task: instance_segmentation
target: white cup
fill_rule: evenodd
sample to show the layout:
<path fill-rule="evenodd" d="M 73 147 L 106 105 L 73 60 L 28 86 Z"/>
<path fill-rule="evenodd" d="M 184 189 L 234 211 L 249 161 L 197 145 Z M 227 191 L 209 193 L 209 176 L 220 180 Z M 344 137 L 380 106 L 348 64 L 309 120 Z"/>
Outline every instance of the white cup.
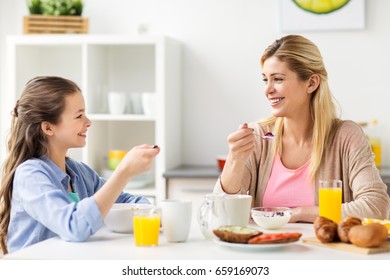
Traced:
<path fill-rule="evenodd" d="M 142 94 L 142 106 L 144 114 L 147 115 L 154 116 L 156 113 L 156 94 L 151 92 L 145 92 L 143 93 Z"/>
<path fill-rule="evenodd" d="M 228 225 L 232 225 L 246 227 L 248 224 L 250 218 L 250 214 L 252 199 L 251 195 L 234 194 L 232 195 L 226 195 L 224 198 L 224 204 L 227 216 Z"/>
<path fill-rule="evenodd" d="M 124 114 L 127 106 L 127 98 L 126 93 L 122 92 L 109 92 L 108 95 L 108 102 L 109 112 L 112 114 Z"/>
<path fill-rule="evenodd" d="M 192 202 L 190 201 L 178 200 L 173 199 L 169 199 L 161 201 L 162 221 L 161 219 L 163 231 L 165 237 L 168 242 L 184 242 L 187 240 L 191 224 L 192 214 Z"/>
<path fill-rule="evenodd" d="M 131 101 L 131 110 L 133 114 L 143 114 L 142 99 L 142 94 L 138 92 L 134 92 L 130 93 L 129 97 Z"/>

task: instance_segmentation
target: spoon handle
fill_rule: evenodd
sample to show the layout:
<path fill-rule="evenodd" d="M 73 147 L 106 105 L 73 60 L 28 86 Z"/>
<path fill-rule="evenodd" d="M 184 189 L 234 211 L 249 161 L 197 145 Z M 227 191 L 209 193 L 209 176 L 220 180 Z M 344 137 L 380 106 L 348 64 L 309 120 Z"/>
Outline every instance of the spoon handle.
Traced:
<path fill-rule="evenodd" d="M 275 138 L 275 135 L 262 135 L 255 133 L 253 133 L 253 134 L 262 138 L 263 139 L 267 140 L 271 140 Z"/>

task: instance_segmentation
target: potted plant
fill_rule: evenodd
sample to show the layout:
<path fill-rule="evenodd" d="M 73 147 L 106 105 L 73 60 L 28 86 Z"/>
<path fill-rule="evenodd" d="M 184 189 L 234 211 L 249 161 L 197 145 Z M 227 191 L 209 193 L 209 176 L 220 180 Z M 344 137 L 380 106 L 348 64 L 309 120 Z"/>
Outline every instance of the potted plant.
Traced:
<path fill-rule="evenodd" d="M 28 0 L 27 3 L 28 8 L 31 15 L 36 14 L 46 15 L 63 16 L 81 16 L 83 9 L 83 0 Z"/>
<path fill-rule="evenodd" d="M 24 18 L 24 34 L 47 33 L 88 33 L 88 19 L 84 17 L 81 17 L 83 10 L 83 0 L 27 0 L 27 5 L 30 15 Z"/>

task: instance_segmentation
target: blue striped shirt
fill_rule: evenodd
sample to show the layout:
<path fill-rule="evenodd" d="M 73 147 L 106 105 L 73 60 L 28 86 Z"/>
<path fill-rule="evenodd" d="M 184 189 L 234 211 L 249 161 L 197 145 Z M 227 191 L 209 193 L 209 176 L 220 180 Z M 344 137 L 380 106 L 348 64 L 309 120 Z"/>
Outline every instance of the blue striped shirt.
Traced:
<path fill-rule="evenodd" d="M 14 178 L 13 187 L 11 212 L 7 243 L 9 253 L 52 237 L 57 236 L 66 241 L 82 242 L 86 240 L 98 230 L 103 224 L 103 219 L 93 196 L 106 181 L 98 175 L 95 171 L 85 164 L 68 158 L 65 163 L 69 174 L 65 173 L 47 157 L 29 159 L 17 167 Z M 146 198 L 141 196 L 137 197 L 127 193 L 121 193 L 116 202 L 129 203 L 150 203 Z M 81 199 L 77 204 L 68 197 L 68 188 L 71 179 L 73 189 Z"/>

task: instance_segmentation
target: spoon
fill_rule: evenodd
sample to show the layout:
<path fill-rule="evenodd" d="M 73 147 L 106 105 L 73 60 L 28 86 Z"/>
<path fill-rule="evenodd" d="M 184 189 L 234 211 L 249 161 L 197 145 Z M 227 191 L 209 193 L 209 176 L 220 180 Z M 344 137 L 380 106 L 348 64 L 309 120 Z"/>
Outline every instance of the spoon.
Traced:
<path fill-rule="evenodd" d="M 275 134 L 274 136 L 271 132 L 268 132 L 264 135 L 260 135 L 255 133 L 253 134 L 262 137 L 260 138 L 267 140 L 271 140 L 275 138 Z"/>

